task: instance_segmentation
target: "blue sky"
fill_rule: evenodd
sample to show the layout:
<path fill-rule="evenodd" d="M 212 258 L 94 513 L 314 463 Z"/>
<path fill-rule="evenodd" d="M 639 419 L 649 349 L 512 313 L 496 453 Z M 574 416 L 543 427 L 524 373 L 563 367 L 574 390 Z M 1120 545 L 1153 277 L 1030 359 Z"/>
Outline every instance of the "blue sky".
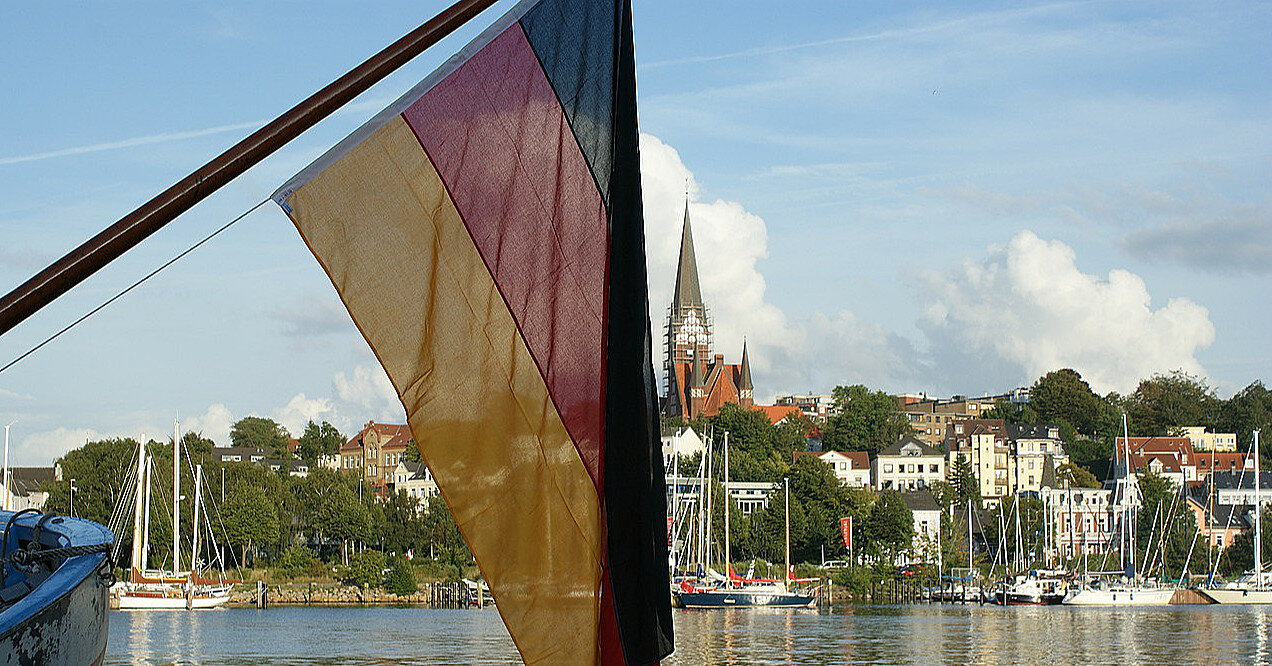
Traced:
<path fill-rule="evenodd" d="M 1052 367 L 1075 366 L 1100 390 L 1130 391 L 1142 376 L 1180 368 L 1202 375 L 1224 396 L 1272 373 L 1266 338 L 1272 246 L 1268 176 L 1272 171 L 1271 5 L 1198 5 L 1154 2 L 954 5 L 641 1 L 635 8 L 641 127 L 654 318 L 666 307 L 687 178 L 706 298 L 717 319 L 717 350 L 735 359 L 746 335 L 761 396 L 858 382 L 892 391 L 981 394 L 1027 384 Z M 7 289 L 436 12 L 442 3 L 128 3 L 107 5 L 19 4 L 0 8 L 0 64 L 9 94 L 0 115 L 0 288 Z M 0 377 L 0 420 L 14 420 L 15 461 L 42 465 L 87 437 L 166 432 L 174 415 L 220 440 L 232 420 L 255 412 L 295 426 L 314 416 L 352 430 L 369 419 L 401 419 L 400 410 L 329 285 L 284 216 L 270 204 L 173 268 Z M 418 80 L 481 29 L 475 24 L 420 58 L 1 340 L 0 362 L 11 358 L 251 205 Z"/>

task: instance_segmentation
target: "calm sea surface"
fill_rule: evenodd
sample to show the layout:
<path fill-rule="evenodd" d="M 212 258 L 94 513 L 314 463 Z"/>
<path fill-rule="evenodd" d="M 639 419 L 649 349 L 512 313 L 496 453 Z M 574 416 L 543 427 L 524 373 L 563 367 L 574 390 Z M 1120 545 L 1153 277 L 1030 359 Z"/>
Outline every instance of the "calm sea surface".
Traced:
<path fill-rule="evenodd" d="M 1179 606 L 1136 610 L 1050 607 L 921 606 L 858 606 L 841 610 L 760 610 L 674 611 L 677 651 L 668 664 L 752 663 L 799 664 L 847 663 L 976 663 L 980 664 L 1089 663 L 1272 663 L 1272 607 Z M 198 612 L 111 612 L 107 663 L 284 664 L 508 663 L 518 661 L 515 650 L 494 610 L 437 610 L 410 608 L 279 608 L 266 610 L 232 609 Z"/>

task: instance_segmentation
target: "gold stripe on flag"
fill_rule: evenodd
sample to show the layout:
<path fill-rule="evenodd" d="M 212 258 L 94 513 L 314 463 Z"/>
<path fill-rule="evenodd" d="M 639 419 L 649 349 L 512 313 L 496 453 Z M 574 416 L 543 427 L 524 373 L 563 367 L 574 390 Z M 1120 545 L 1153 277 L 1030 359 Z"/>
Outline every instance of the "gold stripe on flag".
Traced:
<path fill-rule="evenodd" d="M 397 116 L 288 197 L 292 220 L 334 284 L 357 325 L 384 366 L 405 407 L 413 435 L 492 590 L 504 621 L 527 662 L 591 663 L 595 660 L 602 543 L 599 501 L 594 486 L 552 402 L 543 379 L 440 178 L 405 121 Z"/>

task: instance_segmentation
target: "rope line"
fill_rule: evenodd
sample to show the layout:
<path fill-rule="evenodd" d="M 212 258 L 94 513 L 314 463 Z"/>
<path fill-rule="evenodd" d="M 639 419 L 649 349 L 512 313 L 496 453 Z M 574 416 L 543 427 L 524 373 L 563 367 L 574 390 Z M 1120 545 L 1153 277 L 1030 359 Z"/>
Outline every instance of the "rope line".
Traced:
<path fill-rule="evenodd" d="M 93 309 L 0 368 L 1 374 L 40 349 L 131 291 L 206 243 L 258 209 L 271 200 L 265 199 L 256 204 L 227 223 L 214 231 L 193 245 L 172 258 Z"/>

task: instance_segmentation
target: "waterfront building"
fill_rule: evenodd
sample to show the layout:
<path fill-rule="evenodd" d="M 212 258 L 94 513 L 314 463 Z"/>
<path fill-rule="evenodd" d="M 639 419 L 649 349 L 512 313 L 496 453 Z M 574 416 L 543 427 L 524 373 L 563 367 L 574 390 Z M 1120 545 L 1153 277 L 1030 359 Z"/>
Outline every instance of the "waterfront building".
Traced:
<path fill-rule="evenodd" d="M 1056 487 L 1055 473 L 1058 467 L 1069 462 L 1069 458 L 1064 448 L 1059 426 L 1047 424 L 1006 424 L 1011 467 L 1009 476 L 1015 493 L 1038 492 L 1044 487 Z"/>
<path fill-rule="evenodd" d="M 1202 540 L 1214 548 L 1223 548 L 1231 544 L 1236 536 L 1250 527 L 1253 519 L 1253 505 L 1228 505 L 1218 504 L 1213 497 L 1194 493 L 1186 496 L 1186 505 L 1192 513 Z"/>
<path fill-rule="evenodd" d="M 707 447 L 704 441 L 690 426 L 663 429 L 661 436 L 661 448 L 664 461 L 664 469 L 669 475 L 674 468 L 674 456 L 684 458 L 703 453 Z"/>
<path fill-rule="evenodd" d="M 1028 402 L 1030 388 L 1024 387 L 1000 395 L 975 398 L 959 395 L 946 399 L 929 398 L 925 393 L 895 395 L 899 412 L 904 414 L 918 438 L 926 444 L 935 448 L 941 447 L 946 440 L 952 423 L 974 419 L 983 419 L 985 413 L 1001 402 L 1021 403 Z"/>
<path fill-rule="evenodd" d="M 979 493 L 987 505 L 996 504 L 999 499 L 1010 494 L 1012 487 L 1010 452 L 1005 424 L 1001 419 L 970 419 L 952 424 L 946 437 L 945 444 L 949 459 L 948 464 L 952 470 L 958 460 L 969 464 L 978 482 Z"/>
<path fill-rule="evenodd" d="M 1254 505 L 1256 497 L 1253 471 L 1250 472 L 1216 472 L 1212 474 L 1209 480 L 1214 493 L 1215 502 L 1220 505 Z M 1272 505 L 1272 471 L 1260 471 L 1260 478 L 1258 500 L 1263 506 Z"/>
<path fill-rule="evenodd" d="M 1253 472 L 1254 466 L 1253 454 L 1246 452 L 1222 452 L 1198 452 L 1194 458 L 1198 478 L 1204 480 L 1213 472 L 1240 472 L 1244 470 L 1248 473 Z"/>
<path fill-rule="evenodd" d="M 833 396 L 828 394 L 810 394 L 804 395 L 796 394 L 780 395 L 775 398 L 775 406 L 791 406 L 796 407 L 806 416 L 817 419 L 823 419 L 828 416 L 833 404 Z"/>
<path fill-rule="evenodd" d="M 424 462 L 413 462 L 399 461 L 392 472 L 390 492 L 404 492 L 409 496 L 420 500 L 420 510 L 426 509 L 428 499 L 438 494 L 438 487 L 432 476 L 431 471 Z"/>
<path fill-rule="evenodd" d="M 10 467 L 8 485 L 4 486 L 2 500 L 4 508 L 13 512 L 29 509 L 42 510 L 50 494 L 42 487 L 47 482 L 62 482 L 61 466 L 59 464 L 48 467 Z"/>
<path fill-rule="evenodd" d="M 1198 480 L 1197 457 L 1188 437 L 1131 437 L 1127 439 L 1118 436 L 1115 441 L 1115 468 L 1121 470 L 1126 468 L 1124 460 L 1129 449 L 1129 470 L 1138 475 L 1142 475 L 1148 470 L 1172 481 L 1177 488 L 1183 487 L 1186 483 Z"/>
<path fill-rule="evenodd" d="M 848 452 L 833 451 L 815 452 L 800 452 L 796 451 L 793 457 L 813 456 L 830 466 L 836 477 L 843 485 L 851 487 L 872 487 L 871 470 L 871 465 L 868 454 L 862 451 Z"/>
<path fill-rule="evenodd" d="M 259 465 L 276 472 L 284 469 L 289 476 L 303 477 L 308 475 L 309 469 L 308 464 L 298 459 L 290 458 L 285 460 L 274 457 L 274 452 L 252 447 L 214 447 L 211 454 L 223 463 L 246 463 Z"/>
<path fill-rule="evenodd" d="M 1181 435 L 1187 438 L 1195 451 L 1202 452 L 1232 453 L 1237 451 L 1237 439 L 1235 433 L 1215 433 L 1207 432 L 1205 426 L 1185 426 L 1181 429 Z"/>
<path fill-rule="evenodd" d="M 1000 419 L 969 419 L 952 424 L 945 441 L 950 467 L 960 460 L 969 464 L 978 481 L 980 493 L 988 505 L 994 505 L 1004 497 L 1023 492 L 1036 493 L 1047 487 L 1056 487 L 1056 468 L 1070 461 L 1060 436 L 1059 426 L 1048 424 L 1009 424 Z"/>
<path fill-rule="evenodd" d="M 902 498 L 912 515 L 914 530 L 910 552 L 913 561 L 924 563 L 934 563 L 940 561 L 940 540 L 941 508 L 931 493 L 927 489 L 918 491 L 902 493 Z"/>
<path fill-rule="evenodd" d="M 1049 539 L 1051 554 L 1067 559 L 1083 555 L 1099 555 L 1105 552 L 1117 537 L 1114 501 L 1114 491 L 1109 489 L 1077 488 L 1044 488 L 1040 492 L 1047 518 L 1047 526 L 1051 533 Z"/>
<path fill-rule="evenodd" d="M 875 488 L 880 490 L 893 489 L 904 491 L 914 491 L 929 487 L 932 483 L 945 480 L 945 456 L 939 451 L 925 444 L 916 438 L 910 437 L 880 451 L 872 463 L 872 477 Z"/>
<path fill-rule="evenodd" d="M 775 484 L 764 482 L 729 481 L 727 490 L 730 496 L 743 514 L 748 515 L 767 506 L 768 498 Z M 667 504 L 674 507 L 673 493 L 677 496 L 682 504 L 697 501 L 701 488 L 701 479 L 695 476 L 672 476 L 669 471 L 666 478 Z"/>
<path fill-rule="evenodd" d="M 358 476 L 378 494 L 385 494 L 394 469 L 408 446 L 414 446 L 411 432 L 407 424 L 382 424 L 370 421 L 340 448 L 341 472 Z"/>

